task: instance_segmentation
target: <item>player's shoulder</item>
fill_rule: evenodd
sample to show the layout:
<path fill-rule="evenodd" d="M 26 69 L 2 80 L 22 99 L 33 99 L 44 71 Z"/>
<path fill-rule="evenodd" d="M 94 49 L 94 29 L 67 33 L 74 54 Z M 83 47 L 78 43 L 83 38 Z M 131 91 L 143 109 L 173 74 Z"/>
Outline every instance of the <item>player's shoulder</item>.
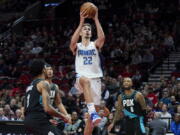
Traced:
<path fill-rule="evenodd" d="M 144 97 L 142 93 L 140 91 L 136 91 L 136 98 L 140 98 Z"/>
<path fill-rule="evenodd" d="M 50 85 L 48 81 L 44 80 L 41 80 L 37 85 L 41 87 L 49 85 L 48 86 Z"/>
<path fill-rule="evenodd" d="M 118 99 L 122 100 L 122 99 L 124 95 L 123 93 L 122 93 L 118 95 Z"/>
<path fill-rule="evenodd" d="M 59 89 L 59 86 L 58 85 L 54 83 L 55 88 L 58 89 Z"/>
<path fill-rule="evenodd" d="M 136 95 L 141 95 L 143 94 L 139 91 L 136 91 Z"/>

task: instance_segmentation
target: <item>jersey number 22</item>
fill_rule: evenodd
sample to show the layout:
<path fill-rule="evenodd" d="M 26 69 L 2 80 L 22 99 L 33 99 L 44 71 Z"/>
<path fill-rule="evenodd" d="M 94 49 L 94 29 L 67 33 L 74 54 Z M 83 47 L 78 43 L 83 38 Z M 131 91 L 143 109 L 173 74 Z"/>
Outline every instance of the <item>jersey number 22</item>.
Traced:
<path fill-rule="evenodd" d="M 84 65 L 91 65 L 92 63 L 92 57 L 83 57 L 84 61 Z"/>

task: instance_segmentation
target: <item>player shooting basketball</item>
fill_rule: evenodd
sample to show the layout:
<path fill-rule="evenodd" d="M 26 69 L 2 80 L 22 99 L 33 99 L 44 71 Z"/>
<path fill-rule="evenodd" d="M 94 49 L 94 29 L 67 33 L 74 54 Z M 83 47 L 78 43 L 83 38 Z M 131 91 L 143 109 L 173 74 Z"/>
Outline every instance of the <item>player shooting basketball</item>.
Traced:
<path fill-rule="evenodd" d="M 87 123 L 86 126 L 84 135 L 90 135 L 92 131 L 91 132 L 92 128 L 87 128 L 91 125 L 96 126 L 101 120 L 100 116 L 97 113 L 95 109 L 95 105 L 99 105 L 100 104 L 101 96 L 101 81 L 100 77 L 103 77 L 103 75 L 100 62 L 99 51 L 103 46 L 105 40 L 105 36 L 102 28 L 98 18 L 98 10 L 96 6 L 96 13 L 94 17 L 92 18 L 94 21 L 96 26 L 97 32 L 97 38 L 95 41 L 91 41 L 92 33 L 92 29 L 90 24 L 86 23 L 84 23 L 86 18 L 88 18 L 87 11 L 86 9 L 80 12 L 80 22 L 78 27 L 74 33 L 71 40 L 70 47 L 71 50 L 76 57 L 75 62 L 75 69 L 77 74 L 76 85 L 81 92 L 83 92 L 88 109 L 88 112 L 90 116 L 90 120 L 93 124 Z M 81 38 L 81 42 L 77 43 L 79 39 L 80 36 Z"/>

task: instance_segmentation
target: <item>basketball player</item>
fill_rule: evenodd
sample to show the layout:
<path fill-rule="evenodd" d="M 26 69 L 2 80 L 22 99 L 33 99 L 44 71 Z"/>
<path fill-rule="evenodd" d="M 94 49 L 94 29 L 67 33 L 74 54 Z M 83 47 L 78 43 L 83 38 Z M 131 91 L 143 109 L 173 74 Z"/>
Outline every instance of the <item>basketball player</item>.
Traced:
<path fill-rule="evenodd" d="M 49 83 L 50 87 L 50 103 L 52 106 L 55 105 L 56 105 L 56 106 L 60 111 L 61 112 L 68 117 L 69 117 L 68 122 L 71 123 L 71 118 L 69 114 L 67 112 L 63 104 L 62 105 L 61 97 L 59 92 L 59 88 L 57 84 L 56 86 L 56 84 L 52 82 L 53 74 L 53 69 L 50 65 L 46 65 L 45 71 L 46 77 L 46 79 Z M 57 121 L 55 120 L 50 119 L 52 120 L 50 121 L 56 125 L 57 123 Z"/>
<path fill-rule="evenodd" d="M 36 135 L 62 135 L 58 132 L 57 128 L 50 123 L 48 115 L 64 119 L 66 121 L 68 121 L 68 118 L 63 114 L 56 111 L 54 107 L 50 104 L 50 98 L 49 94 L 50 90 L 49 84 L 46 80 L 45 82 L 45 71 L 46 65 L 44 61 L 42 60 L 33 60 L 31 63 L 30 68 L 30 72 L 33 77 L 33 79 L 32 83 L 28 86 L 26 90 L 25 101 L 25 119 L 24 121 L 25 127 Z"/>
<path fill-rule="evenodd" d="M 85 100 L 87 104 L 88 110 L 89 115 L 93 125 L 96 126 L 101 120 L 100 116 L 97 113 L 95 109 L 95 105 L 99 105 L 100 104 L 101 96 L 101 82 L 100 77 L 104 76 L 103 75 L 100 62 L 99 52 L 98 52 L 103 46 L 105 39 L 104 33 L 98 18 L 98 8 L 96 14 L 93 19 L 95 23 L 97 31 L 97 38 L 95 41 L 91 41 L 92 31 L 91 25 L 87 23 L 84 23 L 86 18 L 89 17 L 85 15 L 87 11 L 82 11 L 80 14 L 80 22 L 78 27 L 74 33 L 71 39 L 70 46 L 72 53 L 76 56 L 75 61 L 75 69 L 77 74 L 76 76 L 77 78 L 75 87 L 76 86 L 79 90 L 84 93 Z M 81 42 L 77 43 L 79 39 L 80 36 L 81 38 Z"/>
<path fill-rule="evenodd" d="M 146 105 L 145 100 L 142 94 L 139 92 L 131 88 L 133 84 L 131 78 L 124 78 L 123 83 L 123 88 L 124 90 L 121 95 L 118 96 L 118 106 L 116 109 L 115 117 L 114 118 L 113 122 L 108 128 L 109 132 L 110 131 L 116 122 L 117 121 L 118 121 L 120 116 L 120 112 L 124 111 L 125 119 L 126 119 L 125 122 L 126 122 L 125 126 L 126 134 L 129 135 L 144 135 L 145 133 L 144 120 L 143 120 L 146 113 Z"/>

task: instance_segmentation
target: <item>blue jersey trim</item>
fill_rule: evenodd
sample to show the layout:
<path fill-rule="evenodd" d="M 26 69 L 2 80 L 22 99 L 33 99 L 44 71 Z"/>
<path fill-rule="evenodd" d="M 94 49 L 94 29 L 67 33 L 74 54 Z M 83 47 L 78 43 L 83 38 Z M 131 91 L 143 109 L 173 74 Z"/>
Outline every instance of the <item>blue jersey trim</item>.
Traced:
<path fill-rule="evenodd" d="M 42 96 L 40 96 L 39 98 L 39 102 L 42 106 Z"/>

